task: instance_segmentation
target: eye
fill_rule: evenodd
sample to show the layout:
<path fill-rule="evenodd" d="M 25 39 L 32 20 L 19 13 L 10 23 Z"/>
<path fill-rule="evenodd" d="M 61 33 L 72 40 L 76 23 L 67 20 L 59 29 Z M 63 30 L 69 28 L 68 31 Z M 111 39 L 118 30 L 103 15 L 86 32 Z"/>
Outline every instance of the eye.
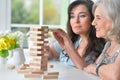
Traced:
<path fill-rule="evenodd" d="M 100 20 L 101 18 L 100 17 L 96 17 L 96 19 Z"/>
<path fill-rule="evenodd" d="M 70 18 L 75 18 L 75 16 L 71 15 Z"/>
<path fill-rule="evenodd" d="M 101 18 L 98 14 L 97 16 L 96 14 L 95 19 L 100 20 Z"/>
<path fill-rule="evenodd" d="M 81 19 L 82 18 L 86 17 L 86 15 L 80 15 Z"/>

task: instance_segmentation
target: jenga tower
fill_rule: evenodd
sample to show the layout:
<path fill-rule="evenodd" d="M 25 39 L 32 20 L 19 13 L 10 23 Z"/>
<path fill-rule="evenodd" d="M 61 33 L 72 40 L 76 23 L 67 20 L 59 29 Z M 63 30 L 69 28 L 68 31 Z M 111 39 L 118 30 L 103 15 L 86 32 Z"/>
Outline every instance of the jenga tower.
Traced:
<path fill-rule="evenodd" d="M 33 43 L 32 42 L 33 46 L 30 47 L 30 54 L 31 58 L 30 63 L 30 67 L 31 71 L 35 72 L 38 71 L 36 72 L 41 71 L 46 71 L 47 70 L 48 58 L 47 54 L 45 50 L 45 47 L 47 47 L 47 42 L 48 44 L 47 38 L 47 34 L 49 30 L 47 26 L 42 26 L 44 27 L 31 27 L 30 30 L 31 35 L 30 38 L 31 39 Z"/>
<path fill-rule="evenodd" d="M 26 72 L 25 77 L 41 77 L 42 75 L 40 74 L 44 74 L 44 71 L 47 71 L 48 62 L 48 58 L 46 50 L 45 52 L 45 47 L 47 47 L 47 43 L 48 43 L 47 39 L 47 35 L 48 31 L 49 30 L 47 26 L 42 26 L 44 27 L 30 27 L 30 39 L 32 43 L 32 46 L 31 44 L 29 51 L 30 49 L 30 60 L 28 72 Z"/>
<path fill-rule="evenodd" d="M 47 37 L 49 29 L 47 26 L 43 26 L 41 27 L 30 27 L 30 40 L 32 43 L 30 47 L 29 45 L 30 57 L 30 63 L 28 64 L 23 64 L 19 70 L 18 68 L 18 73 L 24 73 L 24 76 L 27 78 L 42 78 L 44 80 L 50 79 L 54 80 L 53 79 L 57 80 L 58 78 L 59 72 L 49 72 L 47 71 L 48 67 L 48 56 L 47 52 L 45 48 L 49 46 L 47 45 L 48 43 Z"/>

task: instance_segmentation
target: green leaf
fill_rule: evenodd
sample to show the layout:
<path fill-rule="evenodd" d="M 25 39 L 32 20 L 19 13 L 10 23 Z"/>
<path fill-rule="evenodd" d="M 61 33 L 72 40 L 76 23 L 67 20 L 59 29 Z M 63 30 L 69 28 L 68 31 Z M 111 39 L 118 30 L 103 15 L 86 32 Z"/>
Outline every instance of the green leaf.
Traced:
<path fill-rule="evenodd" d="M 0 52 L 0 56 L 4 58 L 6 58 L 9 54 L 8 50 L 1 50 Z"/>

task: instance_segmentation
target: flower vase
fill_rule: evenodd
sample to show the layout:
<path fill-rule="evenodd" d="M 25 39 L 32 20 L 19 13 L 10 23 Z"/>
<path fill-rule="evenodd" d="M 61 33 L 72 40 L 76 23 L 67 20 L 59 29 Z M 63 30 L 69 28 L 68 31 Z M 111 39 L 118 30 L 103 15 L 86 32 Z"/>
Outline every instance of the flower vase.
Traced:
<path fill-rule="evenodd" d="M 11 56 L 9 56 L 7 63 L 8 64 L 17 66 L 18 65 L 24 64 L 25 60 L 24 52 L 22 48 L 15 48 L 17 49 L 13 49 L 12 52 L 11 54 L 10 52 Z"/>
<path fill-rule="evenodd" d="M 6 64 L 7 60 L 7 58 L 0 57 L 0 64 Z"/>

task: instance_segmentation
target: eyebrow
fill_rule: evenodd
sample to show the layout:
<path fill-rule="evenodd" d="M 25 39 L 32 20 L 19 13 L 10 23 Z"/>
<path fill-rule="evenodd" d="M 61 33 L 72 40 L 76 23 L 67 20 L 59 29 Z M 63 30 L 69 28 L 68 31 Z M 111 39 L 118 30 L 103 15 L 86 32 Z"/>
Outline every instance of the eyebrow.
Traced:
<path fill-rule="evenodd" d="M 100 15 L 95 15 L 95 17 L 100 17 Z"/>
<path fill-rule="evenodd" d="M 87 12 L 79 12 L 79 14 L 87 14 Z M 74 14 L 74 12 L 69 13 L 72 14 Z"/>

